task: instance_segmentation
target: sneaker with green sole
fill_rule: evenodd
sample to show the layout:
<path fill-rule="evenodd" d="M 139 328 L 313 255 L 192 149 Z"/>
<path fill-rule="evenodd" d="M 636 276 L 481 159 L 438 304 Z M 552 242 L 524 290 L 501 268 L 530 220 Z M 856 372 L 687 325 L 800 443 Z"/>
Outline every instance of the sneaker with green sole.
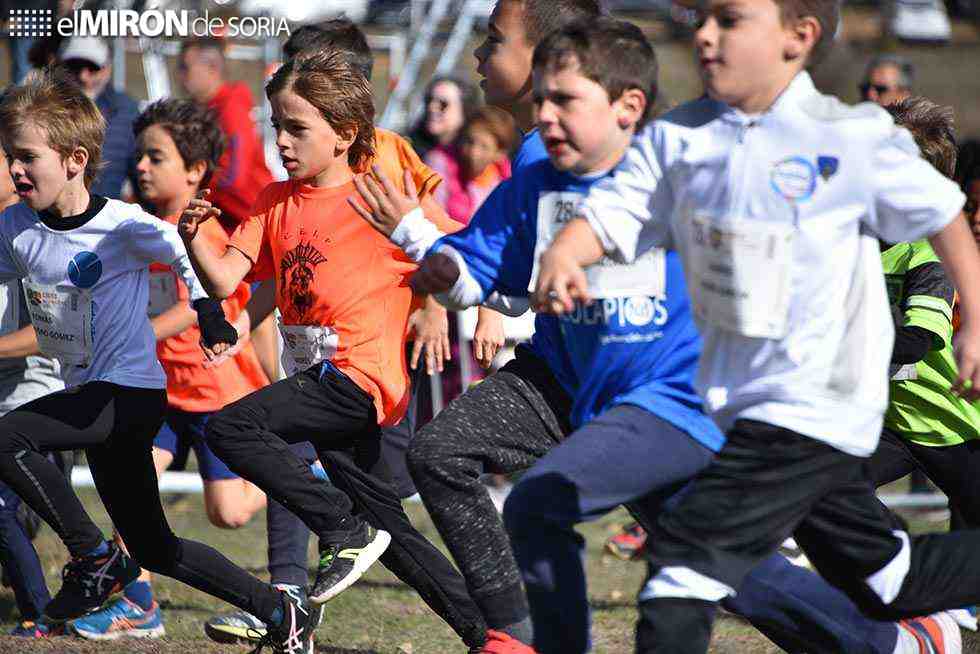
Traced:
<path fill-rule="evenodd" d="M 310 600 L 316 604 L 322 604 L 335 597 L 348 588 L 355 582 L 376 562 L 389 546 L 392 537 L 388 532 L 376 529 L 363 522 L 360 528 L 341 542 L 320 546 L 320 558 L 316 579 L 310 594 Z"/>

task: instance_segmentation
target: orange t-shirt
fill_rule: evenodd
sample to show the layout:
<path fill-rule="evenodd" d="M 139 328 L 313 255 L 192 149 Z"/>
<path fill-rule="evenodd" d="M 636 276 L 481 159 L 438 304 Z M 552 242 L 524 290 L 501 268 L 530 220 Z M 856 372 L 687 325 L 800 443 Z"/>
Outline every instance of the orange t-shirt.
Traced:
<path fill-rule="evenodd" d="M 327 326 L 337 334 L 337 348 L 330 361 L 374 399 L 379 425 L 394 425 L 404 416 L 409 400 L 409 377 L 404 355 L 408 318 L 418 304 L 407 282 L 418 265 L 359 216 L 346 201 L 357 192 L 352 182 L 334 188 L 316 188 L 296 180 L 269 184 L 257 200 L 252 216 L 241 224 L 228 245 L 241 251 L 254 265 L 247 279 L 258 281 L 276 277 L 277 303 L 286 326 Z M 452 230 L 455 222 L 432 219 L 441 230 Z"/>
<path fill-rule="evenodd" d="M 214 368 L 205 368 L 199 327 L 195 323 L 182 333 L 157 342 L 157 355 L 166 373 L 169 406 L 185 412 L 204 413 L 214 412 L 268 384 L 268 380 L 260 364 L 251 342 L 247 343 L 236 357 Z M 156 263 L 151 266 L 151 303 L 154 295 L 161 296 L 164 305 L 172 306 L 174 302 L 187 302 L 189 298 L 188 288 L 169 266 Z M 197 238 L 204 238 L 210 247 L 220 256 L 224 251 L 228 242 L 228 235 L 217 221 L 212 220 L 202 224 Z M 243 282 L 233 295 L 222 303 L 226 317 L 230 322 L 236 319 L 250 298 L 250 287 Z M 179 214 L 163 218 L 174 225 L 178 222 Z"/>
<path fill-rule="evenodd" d="M 422 161 L 409 142 L 397 133 L 381 128 L 375 127 L 374 157 L 354 170 L 357 174 L 367 172 L 373 164 L 377 164 L 388 179 L 397 184 L 399 188 L 403 188 L 404 170 L 410 170 L 419 196 L 431 194 L 442 182 L 442 177 Z"/>
<path fill-rule="evenodd" d="M 375 154 L 373 158 L 354 171 L 358 173 L 368 172 L 373 164 L 378 164 L 385 176 L 404 192 L 404 171 L 410 169 L 419 199 L 428 201 L 422 205 L 425 216 L 447 234 L 461 230 L 465 226 L 450 217 L 443 206 L 436 202 L 434 192 L 443 182 L 443 178 L 435 171 L 422 161 L 409 142 L 398 134 L 385 129 L 375 127 Z"/>

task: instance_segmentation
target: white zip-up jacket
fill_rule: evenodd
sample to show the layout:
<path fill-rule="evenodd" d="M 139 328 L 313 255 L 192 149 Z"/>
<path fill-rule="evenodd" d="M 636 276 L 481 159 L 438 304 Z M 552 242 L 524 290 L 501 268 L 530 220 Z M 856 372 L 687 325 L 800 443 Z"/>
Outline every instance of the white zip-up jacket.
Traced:
<path fill-rule="evenodd" d="M 676 248 L 684 259 L 689 291 L 704 344 L 697 384 L 707 409 L 725 431 L 739 418 L 754 419 L 793 430 L 854 455 L 869 456 L 877 446 L 888 395 L 888 365 L 895 335 L 880 264 L 878 238 L 888 242 L 912 241 L 937 233 L 959 214 L 966 199 L 957 187 L 922 159 L 909 131 L 895 126 L 889 113 L 871 103 L 849 106 L 816 90 L 808 73 L 800 73 L 766 113 L 752 116 L 705 97 L 674 109 L 639 133 L 615 173 L 593 187 L 579 209 L 600 237 L 608 254 L 627 263 L 653 247 Z"/>

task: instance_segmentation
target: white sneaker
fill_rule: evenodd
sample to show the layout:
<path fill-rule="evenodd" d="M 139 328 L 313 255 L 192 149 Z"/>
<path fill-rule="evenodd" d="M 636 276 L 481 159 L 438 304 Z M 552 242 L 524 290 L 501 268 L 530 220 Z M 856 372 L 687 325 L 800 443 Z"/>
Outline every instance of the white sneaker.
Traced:
<path fill-rule="evenodd" d="M 978 632 L 978 621 L 976 616 L 967 609 L 954 609 L 946 612 L 951 616 L 960 627 L 974 632 Z"/>
<path fill-rule="evenodd" d="M 916 42 L 945 43 L 951 39 L 951 25 L 943 0 L 896 0 L 889 26 L 891 34 L 904 41 Z"/>

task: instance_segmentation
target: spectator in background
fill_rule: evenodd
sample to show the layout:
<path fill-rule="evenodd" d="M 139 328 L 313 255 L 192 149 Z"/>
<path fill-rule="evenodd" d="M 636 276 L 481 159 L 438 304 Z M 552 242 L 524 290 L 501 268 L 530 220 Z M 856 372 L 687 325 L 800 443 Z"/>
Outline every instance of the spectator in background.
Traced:
<path fill-rule="evenodd" d="M 275 179 L 266 165 L 264 150 L 257 127 L 251 113 L 255 103 L 247 83 L 227 81 L 223 39 L 204 37 L 183 42 L 177 63 L 177 80 L 191 99 L 214 110 L 225 138 L 226 147 L 210 185 L 209 201 L 221 210 L 219 220 L 229 235 L 247 218 L 260 192 Z M 270 316 L 252 332 L 253 345 L 268 379 L 279 379 L 279 351 L 274 316 Z"/>
<path fill-rule="evenodd" d="M 424 159 L 430 150 L 439 145 L 448 146 L 454 142 L 463 126 L 467 115 L 477 108 L 478 101 L 475 87 L 459 78 L 451 76 L 437 76 L 431 80 L 425 91 L 424 98 L 425 110 L 420 120 L 409 136 L 414 149 Z"/>
<path fill-rule="evenodd" d="M 455 142 L 434 147 L 425 158 L 426 163 L 443 177 L 444 183 L 436 189 L 435 196 L 453 219 L 466 225 L 476 210 L 499 183 L 510 177 L 511 171 L 509 156 L 517 137 L 516 125 L 513 118 L 506 112 L 495 107 L 486 106 L 480 108 L 467 119 Z"/>
<path fill-rule="evenodd" d="M 138 107 L 135 101 L 127 95 L 114 89 L 110 84 L 112 73 L 109 47 L 104 40 L 94 37 L 72 37 L 63 46 L 58 56 L 58 60 L 76 80 L 85 94 L 96 103 L 106 122 L 106 131 L 103 146 L 103 167 L 90 190 L 94 194 L 113 199 L 121 199 L 125 195 L 131 195 L 131 191 L 124 193 L 125 182 L 130 181 L 130 189 L 135 188 L 135 139 L 132 128 L 138 113 Z"/>
<path fill-rule="evenodd" d="M 514 119 L 510 114 L 496 107 L 484 106 L 470 114 L 454 142 L 436 145 L 426 156 L 425 163 L 443 177 L 443 183 L 435 189 L 434 197 L 447 211 L 450 217 L 465 225 L 498 184 L 511 176 L 510 152 L 514 147 L 518 135 Z M 486 368 L 486 358 L 481 362 L 474 352 L 461 352 L 459 322 L 456 314 L 451 312 L 449 333 L 452 356 L 442 377 L 444 402 L 448 404 L 457 397 L 471 384 L 483 378 L 482 367 Z M 469 356 L 473 363 L 469 367 L 471 373 L 466 379 L 460 356 Z"/>
<path fill-rule="evenodd" d="M 260 192 L 274 179 L 267 166 L 259 132 L 251 113 L 255 104 L 253 95 L 245 82 L 227 80 L 223 40 L 212 37 L 204 37 L 183 42 L 177 64 L 177 77 L 181 86 L 192 99 L 214 110 L 226 139 L 226 148 L 211 186 L 211 194 L 208 199 L 222 211 L 221 221 L 229 232 L 247 217 Z"/>
<path fill-rule="evenodd" d="M 882 106 L 893 104 L 909 98 L 912 94 L 914 79 L 914 67 L 909 60 L 901 56 L 890 54 L 879 54 L 872 58 L 866 68 L 865 76 L 859 88 L 863 100 L 874 102 Z"/>

